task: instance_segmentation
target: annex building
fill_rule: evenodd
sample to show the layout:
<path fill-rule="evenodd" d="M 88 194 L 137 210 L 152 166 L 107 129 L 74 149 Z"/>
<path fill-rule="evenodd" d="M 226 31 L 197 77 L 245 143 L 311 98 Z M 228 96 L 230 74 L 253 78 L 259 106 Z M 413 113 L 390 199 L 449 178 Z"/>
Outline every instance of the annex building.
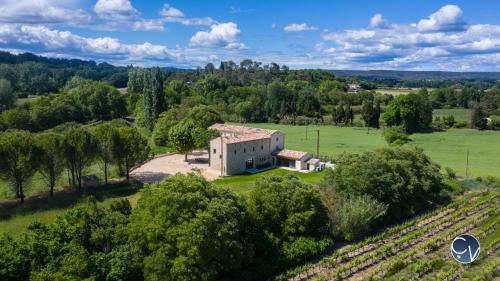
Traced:
<path fill-rule="evenodd" d="M 214 124 L 208 129 L 214 129 L 220 132 L 221 136 L 210 141 L 210 159 L 209 164 L 211 169 L 219 171 L 222 176 L 232 175 L 246 173 L 253 173 L 263 170 L 279 166 L 297 170 L 308 170 L 312 171 L 322 168 L 319 159 L 313 158 L 310 153 L 285 149 L 285 136 L 281 131 L 224 124 Z"/>

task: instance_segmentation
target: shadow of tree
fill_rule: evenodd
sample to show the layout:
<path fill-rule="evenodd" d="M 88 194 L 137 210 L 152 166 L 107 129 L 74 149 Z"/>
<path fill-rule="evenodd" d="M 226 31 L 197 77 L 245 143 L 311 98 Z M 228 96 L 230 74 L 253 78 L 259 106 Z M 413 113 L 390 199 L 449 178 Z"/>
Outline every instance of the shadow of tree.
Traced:
<path fill-rule="evenodd" d="M 53 197 L 50 197 L 48 192 L 30 196 L 25 198 L 25 202 L 22 206 L 18 200 L 9 200 L 0 202 L 0 220 L 7 220 L 13 216 L 18 215 L 24 215 L 40 211 L 44 211 L 58 209 L 65 209 L 75 205 L 81 201 L 85 196 L 92 195 L 100 202 L 101 202 L 107 199 L 118 198 L 132 195 L 136 193 L 142 188 L 143 184 L 139 182 L 135 182 L 127 183 L 123 180 L 113 180 L 107 185 L 102 185 L 95 187 L 88 187 L 80 192 L 72 188 L 68 188 L 55 192 Z"/>

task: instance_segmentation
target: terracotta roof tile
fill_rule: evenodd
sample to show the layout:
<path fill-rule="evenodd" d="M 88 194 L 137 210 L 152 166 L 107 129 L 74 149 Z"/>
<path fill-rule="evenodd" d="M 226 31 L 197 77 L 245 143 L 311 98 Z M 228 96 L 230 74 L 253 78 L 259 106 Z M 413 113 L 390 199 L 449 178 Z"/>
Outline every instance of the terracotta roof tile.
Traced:
<path fill-rule="evenodd" d="M 214 129 L 222 133 L 224 143 L 229 143 L 227 144 L 235 143 L 251 141 L 261 139 L 269 139 L 273 133 L 278 132 L 277 130 L 271 130 L 258 128 L 254 128 L 234 125 L 217 123 L 209 127 L 209 129 Z M 224 133 L 228 134 L 230 135 L 224 135 Z"/>
<path fill-rule="evenodd" d="M 262 139 L 268 139 L 271 137 L 267 134 L 263 133 L 254 133 L 252 134 L 246 134 L 229 137 L 223 137 L 223 141 L 228 144 L 244 142 L 252 141 Z"/>
<path fill-rule="evenodd" d="M 278 153 L 274 154 L 279 157 L 291 160 L 299 160 L 303 157 L 308 154 L 307 152 L 297 151 L 285 149 L 282 150 L 281 149 Z"/>

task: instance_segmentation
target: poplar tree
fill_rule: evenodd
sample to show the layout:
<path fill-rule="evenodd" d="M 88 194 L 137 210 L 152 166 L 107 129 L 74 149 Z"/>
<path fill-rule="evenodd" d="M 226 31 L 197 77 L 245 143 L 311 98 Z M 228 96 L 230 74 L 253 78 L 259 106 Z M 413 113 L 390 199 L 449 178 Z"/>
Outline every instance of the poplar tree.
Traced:
<path fill-rule="evenodd" d="M 150 131 L 152 131 L 154 127 L 155 121 L 159 114 L 165 111 L 167 107 L 165 96 L 163 90 L 163 77 L 160 69 L 157 67 L 149 70 L 145 70 L 143 74 L 143 90 L 144 112 L 144 116 L 146 128 Z"/>

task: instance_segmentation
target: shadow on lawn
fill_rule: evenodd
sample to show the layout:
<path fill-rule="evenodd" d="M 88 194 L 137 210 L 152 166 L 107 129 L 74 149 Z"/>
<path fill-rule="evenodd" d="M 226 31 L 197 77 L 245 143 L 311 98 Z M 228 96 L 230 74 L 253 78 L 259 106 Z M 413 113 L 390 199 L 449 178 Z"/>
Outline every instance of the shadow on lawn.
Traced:
<path fill-rule="evenodd" d="M 107 185 L 102 185 L 95 187 L 86 187 L 80 192 L 71 188 L 66 188 L 62 190 L 54 192 L 54 196 L 50 197 L 48 192 L 30 196 L 25 198 L 25 202 L 22 206 L 17 199 L 0 202 L 0 220 L 7 220 L 16 215 L 24 215 L 40 211 L 44 211 L 58 209 L 65 209 L 75 205 L 88 195 L 93 195 L 100 203 L 106 199 L 119 198 L 132 195 L 138 192 L 143 186 L 141 182 L 133 182 L 127 183 L 123 180 L 111 180 Z"/>

